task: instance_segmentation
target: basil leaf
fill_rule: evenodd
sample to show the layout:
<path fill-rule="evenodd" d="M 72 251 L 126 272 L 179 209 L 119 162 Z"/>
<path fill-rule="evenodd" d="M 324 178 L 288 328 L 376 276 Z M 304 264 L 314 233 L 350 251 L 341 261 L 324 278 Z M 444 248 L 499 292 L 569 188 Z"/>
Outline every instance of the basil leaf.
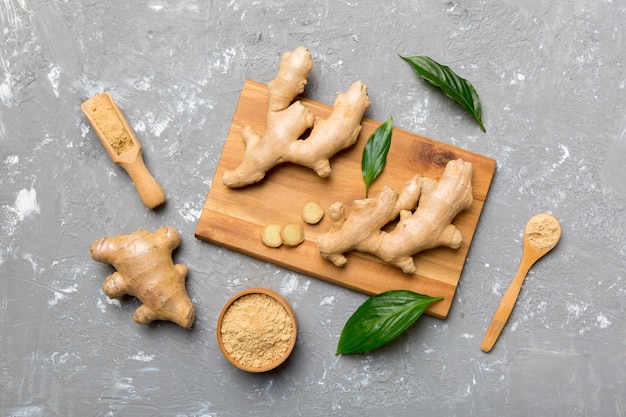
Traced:
<path fill-rule="evenodd" d="M 482 111 L 480 99 L 474 87 L 470 82 L 454 73 L 448 66 L 442 65 L 426 56 L 414 56 L 410 57 L 400 56 L 403 59 L 408 62 L 419 76 L 433 85 L 440 88 L 446 95 L 454 100 L 458 103 L 475 118 L 484 133 L 486 130 L 482 121 Z"/>
<path fill-rule="evenodd" d="M 337 354 L 346 354 L 367 352 L 386 344 L 401 334 L 421 316 L 431 303 L 443 299 L 443 297 L 433 297 L 406 290 L 391 290 L 371 297 L 363 303 L 347 321 L 340 337 L 337 348 Z"/>
<path fill-rule="evenodd" d="M 389 116 L 389 119 L 379 126 L 372 134 L 365 145 L 361 161 L 363 178 L 366 186 L 366 199 L 368 196 L 370 185 L 382 171 L 386 163 L 387 156 L 391 143 L 393 118 Z"/>

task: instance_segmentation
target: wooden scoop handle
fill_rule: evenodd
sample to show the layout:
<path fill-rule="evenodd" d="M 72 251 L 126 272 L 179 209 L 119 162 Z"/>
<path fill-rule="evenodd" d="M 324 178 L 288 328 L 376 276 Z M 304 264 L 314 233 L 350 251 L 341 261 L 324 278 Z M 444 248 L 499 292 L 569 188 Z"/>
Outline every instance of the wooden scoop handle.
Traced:
<path fill-rule="evenodd" d="M 156 180 L 151 174 L 147 168 L 143 160 L 142 153 L 139 152 L 135 160 L 131 162 L 120 162 L 118 163 L 128 174 L 134 183 L 138 194 L 141 200 L 146 207 L 152 209 L 165 202 L 166 196 L 162 188 Z"/>

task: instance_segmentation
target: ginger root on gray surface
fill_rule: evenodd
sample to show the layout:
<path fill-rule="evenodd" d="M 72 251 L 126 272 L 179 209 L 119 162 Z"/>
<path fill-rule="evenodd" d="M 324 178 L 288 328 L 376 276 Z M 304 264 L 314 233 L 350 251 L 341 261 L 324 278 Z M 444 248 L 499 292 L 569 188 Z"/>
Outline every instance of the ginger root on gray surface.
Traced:
<path fill-rule="evenodd" d="M 134 321 L 138 323 L 147 323 L 157 320 L 165 320 L 174 322 L 184 328 L 191 328 L 195 318 L 195 309 L 187 293 L 185 283 L 188 269 L 185 265 L 172 263 L 172 251 L 179 246 L 180 238 L 177 230 L 169 226 L 158 229 L 154 234 L 142 229 L 130 234 L 102 238 L 92 243 L 90 251 L 92 258 L 98 262 L 111 264 L 117 271 L 107 277 L 103 284 L 103 292 L 112 299 L 127 295 L 134 296 L 143 303 L 134 313 Z"/>

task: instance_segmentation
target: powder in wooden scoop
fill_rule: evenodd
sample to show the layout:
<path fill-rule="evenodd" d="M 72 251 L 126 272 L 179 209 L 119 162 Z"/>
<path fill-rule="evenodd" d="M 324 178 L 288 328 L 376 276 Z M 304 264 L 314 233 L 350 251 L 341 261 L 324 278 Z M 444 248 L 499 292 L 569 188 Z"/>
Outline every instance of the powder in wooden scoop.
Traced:
<path fill-rule="evenodd" d="M 133 147 L 134 143 L 132 139 L 129 135 L 123 123 L 106 95 L 102 94 L 93 98 L 90 105 L 93 120 L 106 138 L 115 152 L 119 155 Z"/>
<path fill-rule="evenodd" d="M 221 325 L 221 334 L 223 346 L 230 356 L 240 364 L 253 368 L 261 368 L 271 364 L 283 357 L 290 347 L 294 323 L 284 307 L 276 300 L 268 295 L 257 293 L 251 293 L 243 296 L 232 303 L 224 314 Z"/>

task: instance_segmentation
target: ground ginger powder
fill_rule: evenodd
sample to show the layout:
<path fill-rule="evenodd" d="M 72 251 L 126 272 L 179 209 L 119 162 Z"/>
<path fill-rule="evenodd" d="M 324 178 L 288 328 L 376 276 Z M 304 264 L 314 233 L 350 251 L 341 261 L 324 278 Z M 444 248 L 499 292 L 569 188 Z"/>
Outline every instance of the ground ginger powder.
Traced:
<path fill-rule="evenodd" d="M 91 107 L 92 119 L 109 143 L 115 152 L 119 155 L 133 147 L 134 143 L 132 139 L 129 135 L 123 123 L 106 95 L 102 94 L 92 98 Z"/>
<path fill-rule="evenodd" d="M 560 226 L 557 220 L 553 216 L 545 214 L 536 215 L 526 226 L 526 233 L 531 244 L 538 249 L 544 249 L 553 245 L 560 237 Z"/>
<path fill-rule="evenodd" d="M 243 296 L 232 303 L 224 314 L 221 325 L 221 334 L 223 346 L 230 356 L 240 364 L 253 368 L 260 368 L 269 365 L 283 357 L 290 347 L 294 323 L 284 307 L 275 299 L 265 294 L 253 293 Z"/>

